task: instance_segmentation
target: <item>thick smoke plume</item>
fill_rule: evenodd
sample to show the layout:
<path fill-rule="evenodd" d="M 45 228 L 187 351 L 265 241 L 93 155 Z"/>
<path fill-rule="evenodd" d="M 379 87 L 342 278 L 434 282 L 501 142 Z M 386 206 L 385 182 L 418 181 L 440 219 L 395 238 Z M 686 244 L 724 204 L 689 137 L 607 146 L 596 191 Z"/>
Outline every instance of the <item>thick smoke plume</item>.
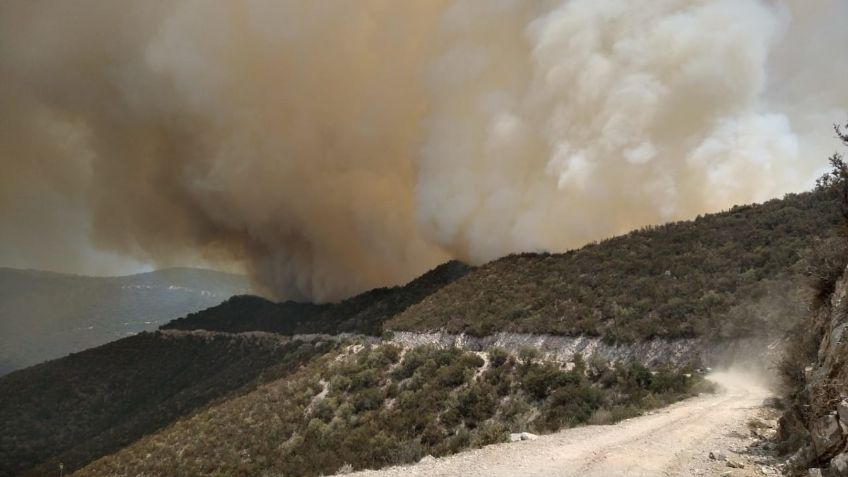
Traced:
<path fill-rule="evenodd" d="M 848 72 L 840 47 L 848 44 L 847 4 L 838 0 L 657 0 L 649 2 L 614 0 L 429 0 L 423 1 L 247 0 L 243 1 L 159 0 L 136 2 L 10 0 L 0 3 L 0 260 L 4 264 L 85 271 L 110 268 L 117 256 L 160 265 L 189 261 L 245 265 L 270 292 L 281 298 L 336 299 L 373 286 L 399 283 L 451 256 L 479 263 L 513 251 L 560 251 L 642 225 L 683 218 L 808 187 L 833 145 L 828 126 L 845 119 L 848 97 L 842 83 Z"/>

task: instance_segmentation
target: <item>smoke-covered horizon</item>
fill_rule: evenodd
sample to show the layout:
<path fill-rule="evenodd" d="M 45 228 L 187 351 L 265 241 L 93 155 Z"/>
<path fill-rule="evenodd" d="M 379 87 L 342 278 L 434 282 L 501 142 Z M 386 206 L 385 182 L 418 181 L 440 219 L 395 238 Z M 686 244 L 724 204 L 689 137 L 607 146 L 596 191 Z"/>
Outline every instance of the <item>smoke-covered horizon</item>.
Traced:
<path fill-rule="evenodd" d="M 413 1 L 247 0 L 243 1 L 159 0 L 133 2 L 10 0 L 0 4 L 0 247 L 0 265 L 96 273 L 147 265 L 202 264 L 228 268 L 242 266 L 276 298 L 335 300 L 373 287 L 405 282 L 451 256 L 477 264 L 515 251 L 562 251 L 648 224 L 688 218 L 809 188 L 837 145 L 829 127 L 848 118 L 847 62 L 842 61 L 848 33 L 839 23 L 848 16 L 848 4 L 835 0 L 659 0 L 638 3 L 613 0 L 441 0 Z"/>

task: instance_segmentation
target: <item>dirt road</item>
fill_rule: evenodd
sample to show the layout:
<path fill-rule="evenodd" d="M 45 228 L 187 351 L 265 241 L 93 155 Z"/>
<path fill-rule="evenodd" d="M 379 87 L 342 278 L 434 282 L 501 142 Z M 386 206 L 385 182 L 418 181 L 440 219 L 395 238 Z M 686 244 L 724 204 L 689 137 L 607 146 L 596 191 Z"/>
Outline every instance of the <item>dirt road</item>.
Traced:
<path fill-rule="evenodd" d="M 576 428 L 528 441 L 495 445 L 411 466 L 355 473 L 360 477 L 441 476 L 564 477 L 665 476 L 720 475 L 729 471 L 731 476 L 771 475 L 775 470 L 756 461 L 756 457 L 734 453 L 753 441 L 746 426 L 749 419 L 761 413 L 761 404 L 769 392 L 750 376 L 736 372 L 714 373 L 710 378 L 721 386 L 722 390 L 715 395 L 704 395 L 681 402 L 647 415 L 627 420 L 614 425 Z M 720 450 L 730 459 L 745 464 L 743 469 L 728 468 L 727 462 L 708 458 L 710 450 Z"/>

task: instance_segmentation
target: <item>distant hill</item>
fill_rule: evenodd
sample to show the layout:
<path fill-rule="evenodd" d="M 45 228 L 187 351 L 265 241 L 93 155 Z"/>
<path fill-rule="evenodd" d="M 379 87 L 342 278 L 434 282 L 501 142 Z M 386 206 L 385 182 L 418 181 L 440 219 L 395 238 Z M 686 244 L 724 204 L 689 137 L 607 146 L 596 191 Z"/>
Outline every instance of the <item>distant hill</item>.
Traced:
<path fill-rule="evenodd" d="M 238 275 L 198 269 L 176 268 L 119 277 L 91 277 L 39 271 L 0 268 L 0 374 L 92 347 L 145 330 L 151 330 L 170 320 L 201 309 L 216 305 L 234 295 L 248 293 L 251 289 L 247 279 Z"/>
<path fill-rule="evenodd" d="M 371 290 L 335 304 L 317 304 L 291 302 L 275 303 L 259 297 L 249 296 L 237 296 L 218 306 L 195 313 L 163 325 L 161 329 L 174 329 L 187 330 L 198 329 L 229 332 L 266 331 L 290 335 L 320 333 L 330 334 L 349 333 L 379 336 L 385 321 L 452 282 L 466 275 L 473 268 L 456 261 L 450 261 L 437 267 L 405 285 Z"/>

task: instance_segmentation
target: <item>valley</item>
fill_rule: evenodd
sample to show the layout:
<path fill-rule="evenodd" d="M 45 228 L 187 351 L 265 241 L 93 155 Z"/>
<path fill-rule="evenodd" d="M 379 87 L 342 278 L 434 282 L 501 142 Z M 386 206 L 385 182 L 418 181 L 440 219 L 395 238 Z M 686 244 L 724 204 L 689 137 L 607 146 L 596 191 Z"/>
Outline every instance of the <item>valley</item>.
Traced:
<path fill-rule="evenodd" d="M 144 331 L 153 330 L 175 318 L 216 305 L 234 295 L 244 295 L 253 289 L 245 276 L 200 269 L 176 268 L 119 277 L 94 277 L 0 267 L 0 375 L 19 369 L 97 346 Z"/>

